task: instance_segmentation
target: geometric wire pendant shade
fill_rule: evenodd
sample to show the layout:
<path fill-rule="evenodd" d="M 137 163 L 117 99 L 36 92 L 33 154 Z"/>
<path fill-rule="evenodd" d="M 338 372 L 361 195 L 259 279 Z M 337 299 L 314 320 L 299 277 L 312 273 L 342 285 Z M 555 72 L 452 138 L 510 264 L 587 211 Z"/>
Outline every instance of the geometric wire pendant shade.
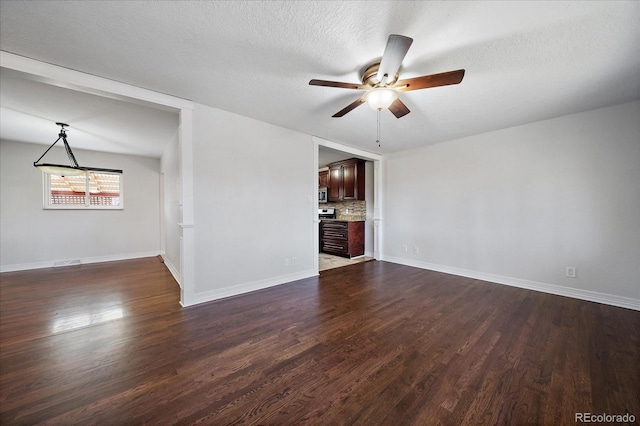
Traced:
<path fill-rule="evenodd" d="M 82 175 L 89 171 L 105 172 L 123 174 L 122 170 L 91 167 L 79 166 L 75 157 L 67 141 L 66 136 L 65 127 L 68 127 L 68 124 L 58 122 L 55 124 L 61 126 L 58 138 L 44 153 L 39 159 L 34 162 L 35 167 L 46 173 L 57 175 L 66 176 Z M 57 142 L 62 139 L 69 161 L 70 165 L 64 165 L 44 163 L 37 164 L 51 149 Z"/>

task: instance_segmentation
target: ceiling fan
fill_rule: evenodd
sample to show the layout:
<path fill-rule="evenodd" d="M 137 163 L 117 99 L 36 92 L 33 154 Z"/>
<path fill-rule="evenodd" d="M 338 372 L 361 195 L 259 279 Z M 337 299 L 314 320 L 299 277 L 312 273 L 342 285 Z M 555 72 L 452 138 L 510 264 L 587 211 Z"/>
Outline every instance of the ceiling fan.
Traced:
<path fill-rule="evenodd" d="M 392 34 L 388 39 L 386 47 L 381 60 L 369 66 L 363 74 L 361 84 L 347 83 L 314 79 L 310 80 L 308 85 L 342 88 L 365 91 L 364 95 L 335 114 L 331 117 L 341 117 L 366 102 L 375 110 L 381 111 L 388 108 L 398 119 L 411 112 L 399 98 L 397 92 L 402 92 L 456 84 L 461 82 L 465 73 L 464 69 L 406 79 L 398 80 L 400 66 L 414 39 L 405 36 Z"/>

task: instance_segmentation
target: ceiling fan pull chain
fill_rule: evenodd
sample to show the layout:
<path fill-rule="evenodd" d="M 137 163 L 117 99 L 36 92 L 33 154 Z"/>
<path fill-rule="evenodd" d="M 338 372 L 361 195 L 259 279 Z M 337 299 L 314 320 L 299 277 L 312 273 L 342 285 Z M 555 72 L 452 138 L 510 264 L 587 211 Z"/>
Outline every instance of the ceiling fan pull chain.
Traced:
<path fill-rule="evenodd" d="M 376 142 L 378 145 L 379 148 L 381 146 L 380 139 L 380 110 L 378 110 L 377 113 L 377 138 Z"/>

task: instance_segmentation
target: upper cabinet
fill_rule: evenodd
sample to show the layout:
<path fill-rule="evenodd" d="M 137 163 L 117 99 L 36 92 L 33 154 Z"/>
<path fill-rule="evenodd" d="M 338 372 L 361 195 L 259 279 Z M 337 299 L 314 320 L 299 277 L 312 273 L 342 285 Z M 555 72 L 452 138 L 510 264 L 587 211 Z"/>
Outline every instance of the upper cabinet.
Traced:
<path fill-rule="evenodd" d="M 365 200 L 365 161 L 356 158 L 333 163 L 328 165 L 329 169 L 328 178 L 328 200 L 335 202 L 349 200 Z"/>
<path fill-rule="evenodd" d="M 322 170 L 324 171 L 319 171 L 319 187 L 321 188 L 325 188 L 329 186 L 328 179 L 329 171 L 327 170 Z"/>

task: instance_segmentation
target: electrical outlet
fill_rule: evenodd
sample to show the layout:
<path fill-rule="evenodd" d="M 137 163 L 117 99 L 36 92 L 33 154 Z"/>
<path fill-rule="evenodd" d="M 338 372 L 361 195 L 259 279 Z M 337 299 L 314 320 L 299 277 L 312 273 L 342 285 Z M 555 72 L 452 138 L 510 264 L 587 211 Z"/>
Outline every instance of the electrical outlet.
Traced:
<path fill-rule="evenodd" d="M 403 245 L 402 248 L 403 252 L 407 253 L 408 252 L 408 248 L 407 245 Z"/>
<path fill-rule="evenodd" d="M 576 278 L 576 268 L 574 267 L 566 267 L 566 276 L 572 278 Z"/>
<path fill-rule="evenodd" d="M 297 263 L 297 259 L 298 258 L 294 257 L 292 259 L 292 265 L 296 265 Z"/>
<path fill-rule="evenodd" d="M 285 258 L 284 260 L 284 264 L 285 266 L 289 266 L 290 262 L 290 259 L 289 258 Z"/>
<path fill-rule="evenodd" d="M 414 246 L 413 249 L 413 253 L 415 254 L 419 254 L 419 248 L 416 246 Z"/>

